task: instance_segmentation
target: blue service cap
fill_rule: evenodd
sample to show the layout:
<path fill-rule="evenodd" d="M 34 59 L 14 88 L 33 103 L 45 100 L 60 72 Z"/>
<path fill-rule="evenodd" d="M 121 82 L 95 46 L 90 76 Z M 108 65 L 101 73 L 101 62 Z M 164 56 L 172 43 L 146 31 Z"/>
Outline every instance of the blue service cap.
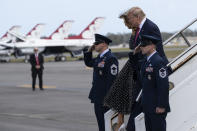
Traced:
<path fill-rule="evenodd" d="M 156 45 L 160 40 L 160 39 L 154 36 L 148 35 L 142 35 L 140 36 L 141 42 L 140 46 L 145 46 L 151 44 L 155 44 Z"/>
<path fill-rule="evenodd" d="M 104 36 L 99 34 L 95 34 L 95 40 L 94 44 L 97 45 L 101 43 L 105 43 L 109 45 L 110 42 L 111 44 L 112 40 Z"/>

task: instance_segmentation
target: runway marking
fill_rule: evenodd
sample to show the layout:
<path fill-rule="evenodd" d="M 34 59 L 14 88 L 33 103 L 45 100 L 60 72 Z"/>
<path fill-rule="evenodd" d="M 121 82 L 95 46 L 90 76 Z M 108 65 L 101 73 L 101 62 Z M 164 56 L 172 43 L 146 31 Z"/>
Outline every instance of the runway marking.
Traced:
<path fill-rule="evenodd" d="M 25 117 L 29 118 L 42 119 L 48 119 L 50 116 L 50 114 L 23 114 L 9 113 L 0 113 L 1 116 L 5 115 L 4 116 L 18 117 Z M 52 118 L 51 117 L 51 119 L 52 119 Z"/>
<path fill-rule="evenodd" d="M 19 87 L 28 88 L 32 88 L 32 85 L 24 84 L 26 85 L 20 85 L 16 87 Z M 51 86 L 43 85 L 43 88 L 46 88 L 44 89 L 49 88 L 56 88 L 56 86 Z M 35 88 L 39 88 L 39 85 L 36 85 Z"/>

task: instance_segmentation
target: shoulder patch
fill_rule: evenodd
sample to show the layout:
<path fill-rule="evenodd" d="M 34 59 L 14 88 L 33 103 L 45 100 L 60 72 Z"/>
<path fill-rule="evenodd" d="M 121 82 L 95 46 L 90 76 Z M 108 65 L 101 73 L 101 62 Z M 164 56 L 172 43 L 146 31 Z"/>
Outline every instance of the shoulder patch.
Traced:
<path fill-rule="evenodd" d="M 162 68 L 159 70 L 159 75 L 161 78 L 165 78 L 167 75 L 166 69 Z"/>
<path fill-rule="evenodd" d="M 111 73 L 112 75 L 116 75 L 118 72 L 118 70 L 117 65 L 113 64 L 112 64 L 110 68 L 111 68 Z"/>

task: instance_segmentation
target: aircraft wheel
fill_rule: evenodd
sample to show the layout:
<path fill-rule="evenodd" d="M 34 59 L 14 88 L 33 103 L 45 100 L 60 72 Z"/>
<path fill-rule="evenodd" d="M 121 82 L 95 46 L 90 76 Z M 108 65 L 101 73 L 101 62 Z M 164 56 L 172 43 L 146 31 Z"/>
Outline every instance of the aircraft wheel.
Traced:
<path fill-rule="evenodd" d="M 27 59 L 25 59 L 24 62 L 27 63 L 30 61 Z"/>
<path fill-rule="evenodd" d="M 66 61 L 66 57 L 65 56 L 61 56 L 61 61 Z"/>
<path fill-rule="evenodd" d="M 55 59 L 55 61 L 60 61 L 60 57 L 58 56 L 56 56 Z"/>

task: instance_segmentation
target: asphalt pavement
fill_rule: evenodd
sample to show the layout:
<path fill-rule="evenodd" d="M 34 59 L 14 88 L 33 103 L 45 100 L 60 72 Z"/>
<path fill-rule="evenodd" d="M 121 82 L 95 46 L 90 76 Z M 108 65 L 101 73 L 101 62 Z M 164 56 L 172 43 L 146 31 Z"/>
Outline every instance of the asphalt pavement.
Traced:
<path fill-rule="evenodd" d="M 31 77 L 30 64 L 26 63 L 1 63 L 0 66 L 0 131 L 98 131 L 97 126 L 96 119 L 94 113 L 93 106 L 88 99 L 88 95 L 91 87 L 92 75 L 92 68 L 86 68 L 83 61 L 75 61 L 73 62 L 51 62 L 45 63 L 45 67 L 43 77 L 43 82 L 45 90 L 41 91 L 37 88 L 35 92 L 32 91 L 31 86 Z M 125 62 L 125 60 L 120 60 L 120 69 Z"/>

